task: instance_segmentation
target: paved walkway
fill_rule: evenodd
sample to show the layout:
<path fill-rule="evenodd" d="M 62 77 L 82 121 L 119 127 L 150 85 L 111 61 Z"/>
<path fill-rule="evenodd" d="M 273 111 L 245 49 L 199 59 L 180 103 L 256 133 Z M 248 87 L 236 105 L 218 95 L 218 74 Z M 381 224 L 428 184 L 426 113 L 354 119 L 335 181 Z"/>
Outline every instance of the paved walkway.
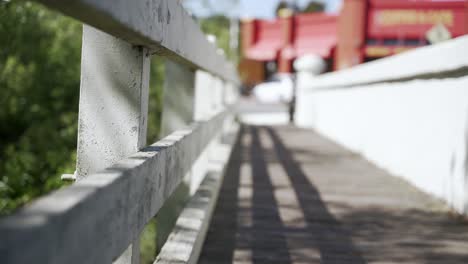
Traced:
<path fill-rule="evenodd" d="M 436 263 L 468 263 L 468 225 L 452 218 L 441 203 L 418 191 L 405 182 L 377 168 L 358 155 L 350 152 L 310 131 L 285 126 L 272 128 L 264 127 L 243 127 L 237 146 L 232 157 L 199 263 L 205 264 L 240 263 Z"/>

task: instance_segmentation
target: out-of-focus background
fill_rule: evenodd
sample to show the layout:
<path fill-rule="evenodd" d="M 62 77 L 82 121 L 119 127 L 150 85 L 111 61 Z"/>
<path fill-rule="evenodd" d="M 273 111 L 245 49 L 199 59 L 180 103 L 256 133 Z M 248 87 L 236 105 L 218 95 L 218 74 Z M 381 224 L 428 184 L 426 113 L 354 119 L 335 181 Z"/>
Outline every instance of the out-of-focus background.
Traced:
<path fill-rule="evenodd" d="M 455 0 L 440 1 L 418 0 L 411 1 L 395 0 L 344 1 L 338 0 L 307 1 L 250 0 L 184 0 L 183 4 L 199 24 L 205 33 L 211 35 L 227 57 L 237 63 L 242 80 L 243 103 L 246 109 L 257 107 L 257 102 L 264 104 L 258 113 L 269 112 L 270 116 L 262 116 L 259 122 L 288 122 L 290 109 L 294 101 L 295 72 L 299 69 L 311 70 L 319 74 L 343 69 L 463 35 L 468 33 L 468 13 L 465 1 Z M 35 198 L 65 185 L 59 175 L 75 171 L 82 24 L 33 2 L 17 0 L 0 0 L 0 215 L 6 215 Z M 151 75 L 148 143 L 158 139 L 161 113 L 162 87 L 164 75 L 164 64 L 162 59 L 156 56 L 152 60 Z M 142 263 L 150 263 L 156 252 L 153 239 L 156 225 L 151 225 L 142 238 Z M 259 121 L 257 117 L 246 115 L 247 121 L 255 122 Z"/>

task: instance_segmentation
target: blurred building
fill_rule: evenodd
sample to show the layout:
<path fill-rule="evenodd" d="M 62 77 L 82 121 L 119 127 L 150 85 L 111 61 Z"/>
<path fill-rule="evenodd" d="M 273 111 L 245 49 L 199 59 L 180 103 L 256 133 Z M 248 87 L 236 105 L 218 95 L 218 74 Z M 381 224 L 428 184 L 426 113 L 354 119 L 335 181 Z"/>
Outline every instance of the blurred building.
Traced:
<path fill-rule="evenodd" d="M 264 80 L 270 75 L 276 73 L 292 73 L 292 61 L 303 55 L 310 54 L 319 55 L 327 61 L 329 71 L 346 68 L 365 62 L 462 35 L 468 34 L 468 0 L 446 0 L 442 1 L 426 0 L 344 0 L 341 12 L 337 16 L 323 13 L 308 13 L 298 14 L 295 9 L 287 7 L 277 9 L 278 18 L 270 21 L 266 20 L 250 19 L 241 21 L 241 58 L 239 70 L 246 86 L 251 86 Z"/>
<path fill-rule="evenodd" d="M 449 38 L 457 37 L 468 33 L 468 0 L 447 0 L 443 1 L 425 0 L 345 0 L 340 14 L 338 27 L 337 68 L 342 69 L 364 62 L 391 55 L 426 45 Z"/>

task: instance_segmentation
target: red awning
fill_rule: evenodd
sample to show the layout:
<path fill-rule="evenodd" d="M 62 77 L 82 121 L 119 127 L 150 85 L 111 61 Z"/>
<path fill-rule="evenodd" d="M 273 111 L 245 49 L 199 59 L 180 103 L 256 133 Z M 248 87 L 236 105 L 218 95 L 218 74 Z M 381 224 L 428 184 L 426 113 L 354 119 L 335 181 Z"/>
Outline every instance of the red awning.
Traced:
<path fill-rule="evenodd" d="M 328 38 L 320 39 L 311 37 L 303 42 L 295 43 L 283 49 L 281 54 L 282 58 L 291 60 L 304 55 L 309 54 L 315 54 L 320 56 L 326 59 L 331 58 L 333 49 L 336 47 L 337 40 L 335 36 L 335 38 Z"/>
<path fill-rule="evenodd" d="M 315 54 L 327 59 L 331 57 L 333 49 L 337 46 L 337 16 L 324 14 L 303 14 L 295 17 L 295 26 L 293 44 L 282 50 L 281 56 L 285 59 L 293 59 L 306 54 Z"/>
<path fill-rule="evenodd" d="M 277 41 L 262 41 L 257 43 L 246 51 L 246 57 L 253 60 L 264 61 L 271 61 L 276 59 L 278 51 L 279 51 L 281 47 L 281 43 Z"/>
<path fill-rule="evenodd" d="M 307 54 L 315 54 L 319 55 L 324 58 L 330 58 L 332 55 L 332 50 L 336 47 L 337 43 L 337 38 L 336 34 L 331 36 L 319 36 L 307 38 L 301 41 L 295 42 L 296 57 L 301 56 Z"/>
<path fill-rule="evenodd" d="M 282 47 L 284 42 L 282 31 L 284 22 L 280 20 L 274 20 L 270 21 L 266 20 L 258 20 L 256 25 L 257 29 L 256 36 L 256 42 L 250 47 L 246 50 L 245 55 L 248 59 L 256 60 L 261 61 L 267 61 L 276 60 L 278 52 Z"/>

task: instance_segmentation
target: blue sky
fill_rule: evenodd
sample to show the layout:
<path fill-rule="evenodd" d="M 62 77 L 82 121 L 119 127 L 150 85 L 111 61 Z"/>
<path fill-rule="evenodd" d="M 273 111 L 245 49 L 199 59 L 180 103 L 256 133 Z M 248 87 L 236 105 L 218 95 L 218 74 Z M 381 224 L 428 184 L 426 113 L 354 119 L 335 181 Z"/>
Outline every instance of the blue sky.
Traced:
<path fill-rule="evenodd" d="M 228 4 L 230 0 L 209 0 L 213 3 L 217 3 L 215 6 L 217 12 L 224 13 L 228 15 L 244 17 L 273 18 L 275 9 L 280 0 L 237 0 L 240 2 L 235 6 Z M 203 7 L 202 0 L 191 0 L 186 2 L 186 7 L 193 12 L 196 16 L 206 16 L 213 12 Z M 326 4 L 327 12 L 338 12 L 342 0 L 322 0 L 320 1 Z M 296 0 L 300 6 L 304 6 L 311 0 Z"/>

